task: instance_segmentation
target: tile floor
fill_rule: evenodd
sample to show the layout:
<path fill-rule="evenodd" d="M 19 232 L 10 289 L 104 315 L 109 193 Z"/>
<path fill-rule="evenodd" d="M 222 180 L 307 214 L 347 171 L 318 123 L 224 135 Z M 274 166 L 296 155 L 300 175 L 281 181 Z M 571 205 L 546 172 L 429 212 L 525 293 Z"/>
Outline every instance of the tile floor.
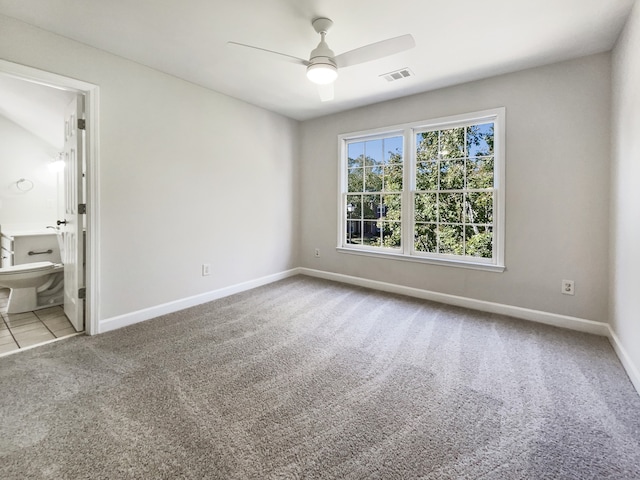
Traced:
<path fill-rule="evenodd" d="M 0 355 L 58 338 L 77 333 L 64 314 L 62 306 L 57 306 L 46 308 L 32 312 L 13 314 L 6 313 L 6 309 L 9 295 L 9 289 L 0 289 Z"/>

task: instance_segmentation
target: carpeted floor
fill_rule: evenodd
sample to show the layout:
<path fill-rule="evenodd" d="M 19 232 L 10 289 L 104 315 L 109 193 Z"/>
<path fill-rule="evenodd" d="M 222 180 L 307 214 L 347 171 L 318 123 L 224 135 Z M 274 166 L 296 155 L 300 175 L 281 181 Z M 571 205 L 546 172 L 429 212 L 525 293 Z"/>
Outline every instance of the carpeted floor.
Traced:
<path fill-rule="evenodd" d="M 605 338 L 299 276 L 96 337 L 78 337 L 0 359 L 0 479 L 175 479 L 640 479 L 640 400 Z"/>

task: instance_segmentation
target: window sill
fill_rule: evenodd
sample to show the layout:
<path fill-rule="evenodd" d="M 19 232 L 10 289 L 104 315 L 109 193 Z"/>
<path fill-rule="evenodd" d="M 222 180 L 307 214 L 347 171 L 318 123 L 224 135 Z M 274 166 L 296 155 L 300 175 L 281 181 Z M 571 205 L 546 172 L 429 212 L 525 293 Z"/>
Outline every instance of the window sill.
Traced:
<path fill-rule="evenodd" d="M 487 271 L 501 273 L 507 268 L 503 265 L 487 264 L 455 260 L 430 258 L 407 255 L 398 253 L 384 252 L 380 252 L 368 250 L 340 247 L 335 248 L 338 253 L 350 254 L 395 260 L 444 266 L 470 269 Z"/>

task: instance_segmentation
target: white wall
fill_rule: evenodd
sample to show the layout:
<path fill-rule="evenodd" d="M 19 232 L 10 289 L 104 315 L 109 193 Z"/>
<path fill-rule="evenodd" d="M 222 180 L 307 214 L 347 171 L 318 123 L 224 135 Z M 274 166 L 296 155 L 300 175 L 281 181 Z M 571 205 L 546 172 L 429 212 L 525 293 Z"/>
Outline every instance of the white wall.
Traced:
<path fill-rule="evenodd" d="M 610 139 L 610 54 L 600 54 L 568 62 L 533 69 L 404 98 L 304 122 L 302 126 L 301 175 L 301 266 L 444 293 L 603 322 L 607 322 L 608 214 Z M 336 252 L 338 134 L 498 107 L 506 106 L 506 272 L 497 273 L 359 256 Z M 561 279 L 574 279 L 576 296 L 561 295 Z M 321 248 L 321 258 L 313 258 L 314 248 Z"/>
<path fill-rule="evenodd" d="M 613 134 L 612 148 L 613 152 L 611 222 L 610 319 L 612 327 L 635 370 L 635 380 L 640 383 L 640 213 L 640 10 L 640 6 L 637 2 L 612 54 L 613 88 L 612 116 Z"/>
<path fill-rule="evenodd" d="M 100 87 L 100 168 L 98 175 L 100 186 L 100 320 L 121 315 L 287 270 L 297 265 L 296 206 L 298 123 L 281 116 L 93 48 L 4 17 L 0 16 L 0 58 L 96 84 Z M 212 276 L 201 277 L 202 263 L 211 263 Z"/>
<path fill-rule="evenodd" d="M 39 227 L 43 228 L 47 225 L 54 225 L 57 218 L 57 174 L 49 169 L 49 165 L 56 156 L 59 150 L 5 117 L 0 116 L 0 185 L 0 228 L 25 227 L 23 228 Z M 20 184 L 22 190 L 18 187 L 17 182 L 21 177 L 33 182 L 33 188 L 28 191 L 23 191 L 31 185 L 28 181 Z"/>

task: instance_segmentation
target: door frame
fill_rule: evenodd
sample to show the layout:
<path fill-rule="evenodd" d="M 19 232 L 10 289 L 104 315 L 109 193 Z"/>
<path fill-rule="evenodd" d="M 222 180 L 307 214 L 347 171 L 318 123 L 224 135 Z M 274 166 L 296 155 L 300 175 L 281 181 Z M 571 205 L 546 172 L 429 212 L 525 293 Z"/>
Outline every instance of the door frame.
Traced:
<path fill-rule="evenodd" d="M 0 74 L 62 90 L 85 94 L 85 117 L 87 125 L 85 130 L 86 178 L 87 229 L 86 233 L 85 280 L 86 293 L 85 302 L 85 334 L 92 335 L 99 333 L 100 303 L 99 299 L 100 267 L 99 247 L 100 241 L 100 217 L 99 198 L 100 184 L 98 175 L 100 160 L 99 137 L 99 86 L 90 83 L 23 65 L 0 59 Z"/>

